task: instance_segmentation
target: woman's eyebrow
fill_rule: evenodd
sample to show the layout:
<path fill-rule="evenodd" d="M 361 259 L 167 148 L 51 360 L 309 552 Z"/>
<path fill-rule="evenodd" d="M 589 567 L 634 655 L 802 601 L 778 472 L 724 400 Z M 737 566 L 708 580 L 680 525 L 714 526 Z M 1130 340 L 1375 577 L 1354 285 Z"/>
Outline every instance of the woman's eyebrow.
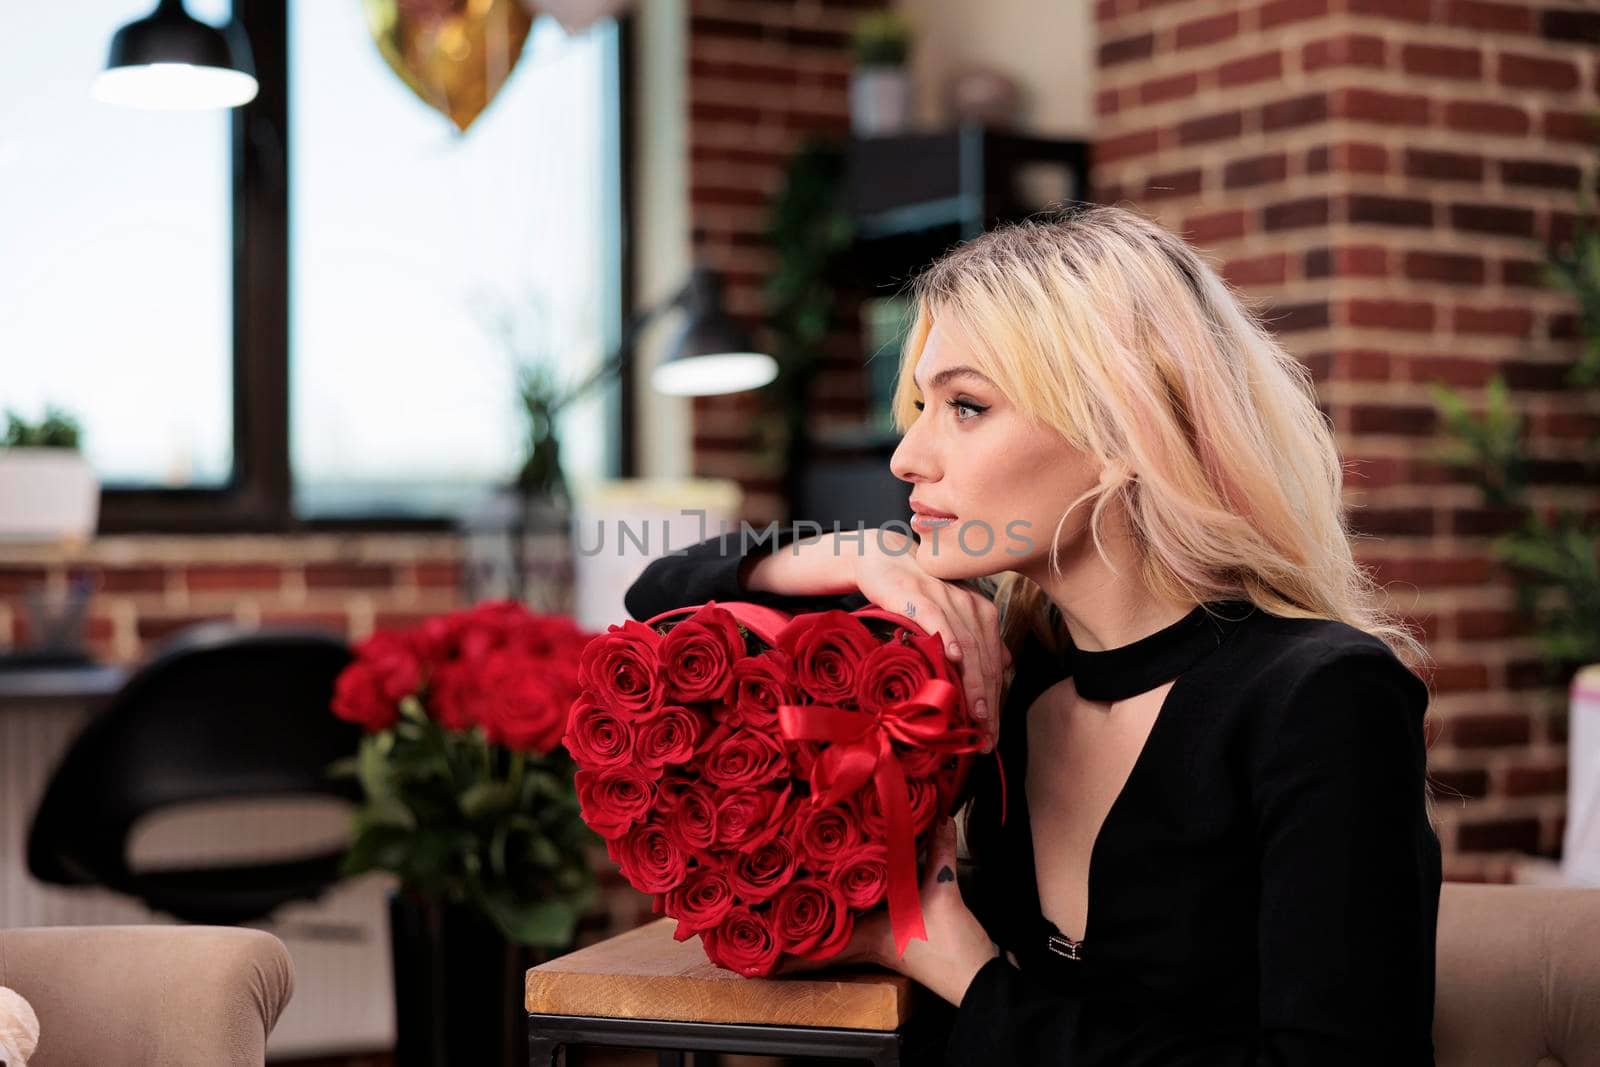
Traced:
<path fill-rule="evenodd" d="M 969 366 L 961 365 L 943 370 L 934 375 L 928 387 L 920 389 L 925 392 L 943 385 L 953 379 L 960 377 L 967 377 L 974 378 L 993 387 L 993 382 L 980 372 Z"/>

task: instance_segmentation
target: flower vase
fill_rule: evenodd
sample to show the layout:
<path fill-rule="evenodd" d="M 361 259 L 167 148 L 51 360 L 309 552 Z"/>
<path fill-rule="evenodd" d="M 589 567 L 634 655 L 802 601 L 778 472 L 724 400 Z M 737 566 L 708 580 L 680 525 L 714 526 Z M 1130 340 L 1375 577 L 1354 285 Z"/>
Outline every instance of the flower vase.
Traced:
<path fill-rule="evenodd" d="M 523 504 L 521 542 L 521 600 L 532 610 L 549 614 L 571 615 L 574 609 L 575 564 L 572 509 L 566 498 L 559 496 L 536 495 L 527 498 Z"/>
<path fill-rule="evenodd" d="M 523 993 L 526 970 L 549 957 L 544 950 L 511 942 L 488 917 L 468 904 L 436 899 L 399 888 L 388 895 L 396 1018 L 396 1067 L 450 1067 L 462 1064 L 502 1067 L 525 1064 L 527 1043 Z"/>

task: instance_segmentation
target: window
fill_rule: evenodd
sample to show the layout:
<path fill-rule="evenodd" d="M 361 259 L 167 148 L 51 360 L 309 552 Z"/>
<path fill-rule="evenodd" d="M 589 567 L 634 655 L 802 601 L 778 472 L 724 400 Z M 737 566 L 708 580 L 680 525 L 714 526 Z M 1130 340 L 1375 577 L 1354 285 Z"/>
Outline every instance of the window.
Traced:
<path fill-rule="evenodd" d="M 37 5 L 0 44 L 0 235 L 0 405 L 37 419 L 47 403 L 64 407 L 83 424 L 82 448 L 108 487 L 216 488 L 228 483 L 233 471 L 232 366 L 232 227 L 229 194 L 231 122 L 218 112 L 149 112 L 113 108 L 91 99 L 89 86 L 103 65 L 110 36 L 120 25 L 150 12 L 150 0 L 84 0 L 70 5 Z M 190 1 L 190 13 L 215 25 L 227 19 L 227 0 Z"/>
<path fill-rule="evenodd" d="M 232 0 L 253 54 L 262 94 L 235 112 L 155 113 L 109 108 L 88 95 L 115 28 L 150 11 L 152 0 L 94 0 L 57 14 L 49 4 L 30 17 L 29 31 L 0 44 L 0 158 L 6 251 L 0 259 L 0 402 L 35 416 L 51 401 L 81 416 L 86 451 L 105 483 L 101 529 L 285 529 L 308 525 L 445 524 L 515 472 L 523 449 L 513 356 L 494 324 L 510 318 L 525 353 L 549 351 L 572 381 L 605 358 L 620 333 L 623 283 L 621 115 L 625 26 L 608 20 L 570 38 L 548 15 L 538 19 L 509 80 L 464 136 L 414 95 L 382 60 L 358 4 Z M 613 384 L 568 415 L 562 451 L 573 479 L 627 472 L 620 389 Z M 230 0 L 187 0 L 190 14 L 219 26 L 230 17 Z"/>
<path fill-rule="evenodd" d="M 512 349 L 550 354 L 574 382 L 605 360 L 614 340 L 619 238 L 615 89 L 615 24 L 601 24 L 572 37 L 548 16 L 536 21 L 515 67 L 495 98 L 463 134 L 404 85 L 373 45 L 360 4 L 294 0 L 289 4 L 290 110 L 290 327 L 291 437 L 296 511 L 308 517 L 385 512 L 457 513 L 492 483 L 506 484 L 517 472 L 522 433 Z M 563 427 L 563 457 L 569 478 L 611 474 L 602 409 L 592 400 Z"/>

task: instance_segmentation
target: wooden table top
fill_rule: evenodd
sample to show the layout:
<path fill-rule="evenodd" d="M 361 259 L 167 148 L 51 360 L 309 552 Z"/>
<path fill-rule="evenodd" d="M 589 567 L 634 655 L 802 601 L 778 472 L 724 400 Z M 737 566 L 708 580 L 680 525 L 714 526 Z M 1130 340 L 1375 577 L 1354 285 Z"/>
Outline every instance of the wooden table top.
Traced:
<path fill-rule="evenodd" d="M 681 942 L 672 940 L 677 920 L 666 917 L 529 969 L 525 979 L 525 1007 L 529 1013 L 702 1022 L 792 1025 L 888 1031 L 900 1028 L 910 1015 L 913 982 L 905 976 L 879 968 L 854 965 L 756 980 L 713 965 L 706 957 L 697 937 Z"/>

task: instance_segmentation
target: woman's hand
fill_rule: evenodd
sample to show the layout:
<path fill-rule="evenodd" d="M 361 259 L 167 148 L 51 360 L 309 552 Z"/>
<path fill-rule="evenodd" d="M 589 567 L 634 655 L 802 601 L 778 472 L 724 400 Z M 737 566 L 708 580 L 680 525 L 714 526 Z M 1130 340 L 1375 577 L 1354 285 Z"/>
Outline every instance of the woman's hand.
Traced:
<path fill-rule="evenodd" d="M 1003 672 L 1011 663 L 1011 654 L 1001 641 L 997 608 L 989 598 L 966 587 L 928 575 L 916 561 L 912 539 L 894 530 L 880 529 L 865 539 L 865 549 L 852 557 L 855 587 L 872 603 L 913 620 L 926 631 L 944 640 L 947 654 L 959 666 L 967 703 L 979 725 L 989 736 L 987 751 L 998 741 L 1000 692 Z"/>
<path fill-rule="evenodd" d="M 994 944 L 962 898 L 956 876 L 956 832 L 953 818 L 946 818 L 937 824 L 919 894 L 927 940 L 911 939 L 903 956 L 897 956 L 887 907 L 880 907 L 857 922 L 850 942 L 842 954 L 825 961 L 786 960 L 776 973 L 785 974 L 809 971 L 846 963 L 872 963 L 903 973 L 957 1006 L 976 972 L 998 953 Z"/>

